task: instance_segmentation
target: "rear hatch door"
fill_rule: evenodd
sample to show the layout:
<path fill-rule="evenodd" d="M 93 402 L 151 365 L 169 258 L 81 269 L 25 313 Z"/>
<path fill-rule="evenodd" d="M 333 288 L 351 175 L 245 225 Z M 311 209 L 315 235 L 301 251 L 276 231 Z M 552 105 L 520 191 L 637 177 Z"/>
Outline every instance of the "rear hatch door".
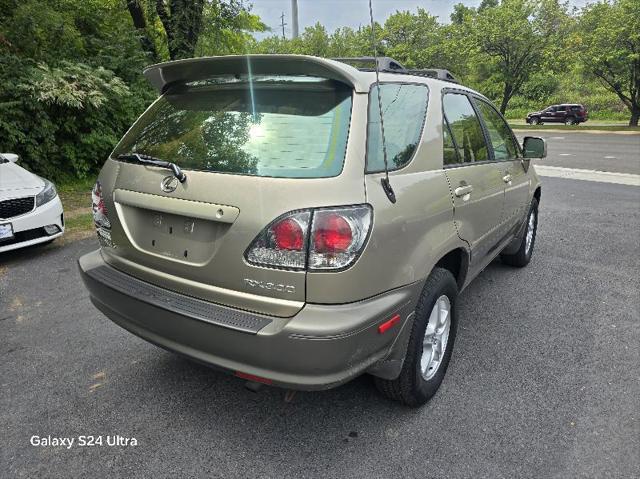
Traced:
<path fill-rule="evenodd" d="M 243 74 L 182 83 L 169 89 L 136 123 L 117 146 L 101 175 L 102 189 L 112 228 L 111 235 L 115 247 L 103 248 L 103 257 L 115 267 L 159 286 L 218 303 L 275 316 L 292 316 L 304 305 L 306 272 L 250 265 L 245 258 L 247 247 L 268 224 L 286 212 L 315 207 L 364 203 L 363 162 L 344 162 L 347 155 L 363 159 L 360 144 L 349 144 L 353 88 L 335 80 L 320 77 L 270 76 L 247 78 Z M 178 164 L 188 176 L 184 183 L 177 182 L 171 170 L 141 163 L 121 156 L 133 153 L 150 155 Z"/>

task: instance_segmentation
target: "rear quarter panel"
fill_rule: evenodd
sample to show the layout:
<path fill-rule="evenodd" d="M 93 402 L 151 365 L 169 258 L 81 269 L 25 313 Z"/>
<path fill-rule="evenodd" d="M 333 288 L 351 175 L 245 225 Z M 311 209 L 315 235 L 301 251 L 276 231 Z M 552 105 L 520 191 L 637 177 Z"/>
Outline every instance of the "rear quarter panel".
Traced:
<path fill-rule="evenodd" d="M 380 180 L 384 177 L 383 173 L 364 175 L 367 202 L 373 206 L 373 226 L 369 240 L 361 256 L 351 268 L 339 273 L 307 273 L 307 301 L 314 303 L 344 303 L 371 297 L 389 290 L 425 279 L 438 261 L 447 253 L 457 248 L 467 249 L 467 244 L 458 237 L 453 221 L 453 207 L 451 190 L 442 166 L 443 145 L 440 88 L 430 87 L 429 102 L 423 135 L 412 161 L 402 169 L 390 173 L 390 182 L 396 195 L 397 203 L 391 203 L 383 191 Z"/>

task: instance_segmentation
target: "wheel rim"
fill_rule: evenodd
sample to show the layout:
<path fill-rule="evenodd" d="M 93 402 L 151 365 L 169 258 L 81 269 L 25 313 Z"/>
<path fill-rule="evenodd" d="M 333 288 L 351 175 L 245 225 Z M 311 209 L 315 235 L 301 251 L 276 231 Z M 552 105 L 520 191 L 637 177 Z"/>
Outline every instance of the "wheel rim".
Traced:
<path fill-rule="evenodd" d="M 526 237 L 526 242 L 525 246 L 526 252 L 528 255 L 531 251 L 535 229 L 536 214 L 534 210 L 532 210 L 529 216 Z"/>
<path fill-rule="evenodd" d="M 426 380 L 431 379 L 437 372 L 443 361 L 446 351 L 451 323 L 451 304 L 449 299 L 446 295 L 442 295 L 437 300 L 430 314 L 424 337 L 422 354 L 420 363 L 422 376 Z"/>

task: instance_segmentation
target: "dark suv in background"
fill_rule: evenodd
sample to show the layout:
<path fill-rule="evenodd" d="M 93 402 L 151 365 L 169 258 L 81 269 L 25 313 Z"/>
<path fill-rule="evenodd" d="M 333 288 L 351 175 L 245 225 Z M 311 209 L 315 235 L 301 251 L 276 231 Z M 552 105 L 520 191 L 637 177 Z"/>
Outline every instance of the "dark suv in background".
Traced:
<path fill-rule="evenodd" d="M 588 117 L 588 113 L 585 107 L 579 104 L 561 104 L 559 105 L 552 105 L 541 111 L 529 113 L 526 118 L 526 122 L 533 125 L 540 124 L 547 122 L 564 123 L 568 125 L 575 125 L 587 121 Z"/>

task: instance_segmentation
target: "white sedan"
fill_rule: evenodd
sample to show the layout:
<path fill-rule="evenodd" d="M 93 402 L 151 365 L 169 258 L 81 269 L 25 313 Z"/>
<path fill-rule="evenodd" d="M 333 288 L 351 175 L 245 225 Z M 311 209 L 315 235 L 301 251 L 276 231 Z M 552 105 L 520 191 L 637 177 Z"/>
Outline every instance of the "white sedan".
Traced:
<path fill-rule="evenodd" d="M 25 170 L 16 164 L 19 156 L 9 153 L 0 153 L 0 253 L 15 249 L 40 243 L 50 242 L 64 233 L 64 225 L 63 208 L 53 183 Z"/>

